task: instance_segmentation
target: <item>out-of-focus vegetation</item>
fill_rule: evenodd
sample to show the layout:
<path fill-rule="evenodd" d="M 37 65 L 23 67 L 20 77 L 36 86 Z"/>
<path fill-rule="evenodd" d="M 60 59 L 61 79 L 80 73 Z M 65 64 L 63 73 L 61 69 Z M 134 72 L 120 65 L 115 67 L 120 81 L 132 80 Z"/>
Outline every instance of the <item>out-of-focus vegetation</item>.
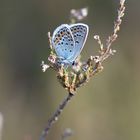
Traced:
<path fill-rule="evenodd" d="M 1 0 L 0 3 L 0 112 L 3 114 L 4 120 L 2 140 L 38 140 L 42 130 L 46 125 L 48 119 L 61 101 L 67 93 L 59 84 L 56 79 L 54 71 L 49 70 L 45 73 L 42 72 L 40 66 L 42 60 L 46 60 L 49 53 L 47 34 L 48 31 L 52 32 L 58 26 L 63 23 L 69 23 L 69 11 L 74 8 L 77 9 L 87 6 L 89 7 L 89 15 L 83 22 L 89 25 L 90 31 L 87 42 L 82 52 L 82 59 L 84 60 L 90 55 L 95 55 L 98 49 L 98 45 L 92 36 L 98 33 L 105 42 L 106 37 L 112 32 L 114 19 L 116 18 L 119 1 L 111 0 L 102 1 L 104 0 L 69 0 L 71 1 L 63 0 L 55 1 L 57 0 Z M 139 14 L 140 10 L 139 9 L 140 2 L 137 0 L 128 0 L 126 3 L 126 11 L 118 38 L 113 47 L 117 52 L 114 56 L 104 63 L 104 71 L 93 78 L 86 86 L 82 87 L 78 90 L 78 93 L 65 110 L 59 120 L 51 130 L 48 139 L 53 140 L 60 139 L 61 134 L 65 128 L 69 127 L 75 132 L 71 139 L 82 140 L 138 140 L 140 139 L 140 112 L 139 108 L 140 104 L 140 85 L 139 87 L 140 79 L 140 65 L 139 61 L 140 57 L 139 36 L 140 32 L 139 27 L 140 23 Z"/>

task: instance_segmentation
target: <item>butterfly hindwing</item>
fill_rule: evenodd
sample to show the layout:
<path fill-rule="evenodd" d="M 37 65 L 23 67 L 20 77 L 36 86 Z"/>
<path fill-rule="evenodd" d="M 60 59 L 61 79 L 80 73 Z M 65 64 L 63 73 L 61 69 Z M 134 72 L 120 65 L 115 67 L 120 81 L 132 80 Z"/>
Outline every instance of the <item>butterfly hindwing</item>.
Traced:
<path fill-rule="evenodd" d="M 77 58 L 77 57 L 80 53 L 83 48 L 87 38 L 88 33 L 88 29 L 89 30 L 87 25 L 86 24 L 78 23 L 76 24 L 74 24 L 70 25 L 70 29 L 73 35 L 75 43 L 75 47 L 74 50 L 75 48 L 74 53 L 74 59 Z"/>

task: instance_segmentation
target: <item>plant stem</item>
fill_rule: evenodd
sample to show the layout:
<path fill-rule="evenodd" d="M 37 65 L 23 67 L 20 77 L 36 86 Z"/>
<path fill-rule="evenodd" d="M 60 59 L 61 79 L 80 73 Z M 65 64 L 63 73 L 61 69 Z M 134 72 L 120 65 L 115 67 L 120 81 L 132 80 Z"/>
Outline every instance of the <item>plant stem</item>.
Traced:
<path fill-rule="evenodd" d="M 58 120 L 58 118 L 61 114 L 63 110 L 74 95 L 73 93 L 69 93 L 67 97 L 63 100 L 53 115 L 48 121 L 46 128 L 44 129 L 41 135 L 40 140 L 45 140 L 45 139 L 47 136 L 49 132 L 49 131 L 54 123 Z"/>

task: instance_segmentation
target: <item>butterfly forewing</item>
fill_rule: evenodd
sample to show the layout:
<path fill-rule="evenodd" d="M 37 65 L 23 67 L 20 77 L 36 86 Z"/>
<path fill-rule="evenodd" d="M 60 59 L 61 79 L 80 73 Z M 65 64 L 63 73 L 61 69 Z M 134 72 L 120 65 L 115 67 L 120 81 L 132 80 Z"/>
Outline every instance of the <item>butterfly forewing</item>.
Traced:
<path fill-rule="evenodd" d="M 63 24 L 57 28 L 54 32 L 52 38 L 52 44 L 55 50 L 57 55 L 59 56 L 57 57 L 64 59 L 62 60 L 67 60 L 71 55 L 73 52 L 75 44 L 73 36 L 70 30 L 69 25 L 65 24 Z"/>
<path fill-rule="evenodd" d="M 74 50 L 73 53 L 74 51 L 73 58 L 74 59 L 76 59 L 79 55 L 84 46 L 86 39 L 87 39 L 88 31 L 89 30 L 87 25 L 86 24 L 78 23 L 76 24 L 74 24 L 70 25 L 70 29 L 73 35 L 75 44 Z"/>

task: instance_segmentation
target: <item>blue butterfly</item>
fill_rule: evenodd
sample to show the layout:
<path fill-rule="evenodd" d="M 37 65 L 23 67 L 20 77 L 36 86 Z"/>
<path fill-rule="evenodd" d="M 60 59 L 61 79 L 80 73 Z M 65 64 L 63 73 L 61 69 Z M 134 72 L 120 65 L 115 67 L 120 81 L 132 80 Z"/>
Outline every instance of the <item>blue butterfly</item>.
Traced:
<path fill-rule="evenodd" d="M 88 25 L 82 23 L 79 23 L 75 24 L 67 25 L 69 24 L 63 24 L 56 28 L 53 34 L 52 39 L 52 45 L 59 59 L 60 64 L 63 64 L 68 66 L 73 64 L 76 59 L 80 54 L 83 48 L 87 38 L 89 29 L 88 26 Z"/>

